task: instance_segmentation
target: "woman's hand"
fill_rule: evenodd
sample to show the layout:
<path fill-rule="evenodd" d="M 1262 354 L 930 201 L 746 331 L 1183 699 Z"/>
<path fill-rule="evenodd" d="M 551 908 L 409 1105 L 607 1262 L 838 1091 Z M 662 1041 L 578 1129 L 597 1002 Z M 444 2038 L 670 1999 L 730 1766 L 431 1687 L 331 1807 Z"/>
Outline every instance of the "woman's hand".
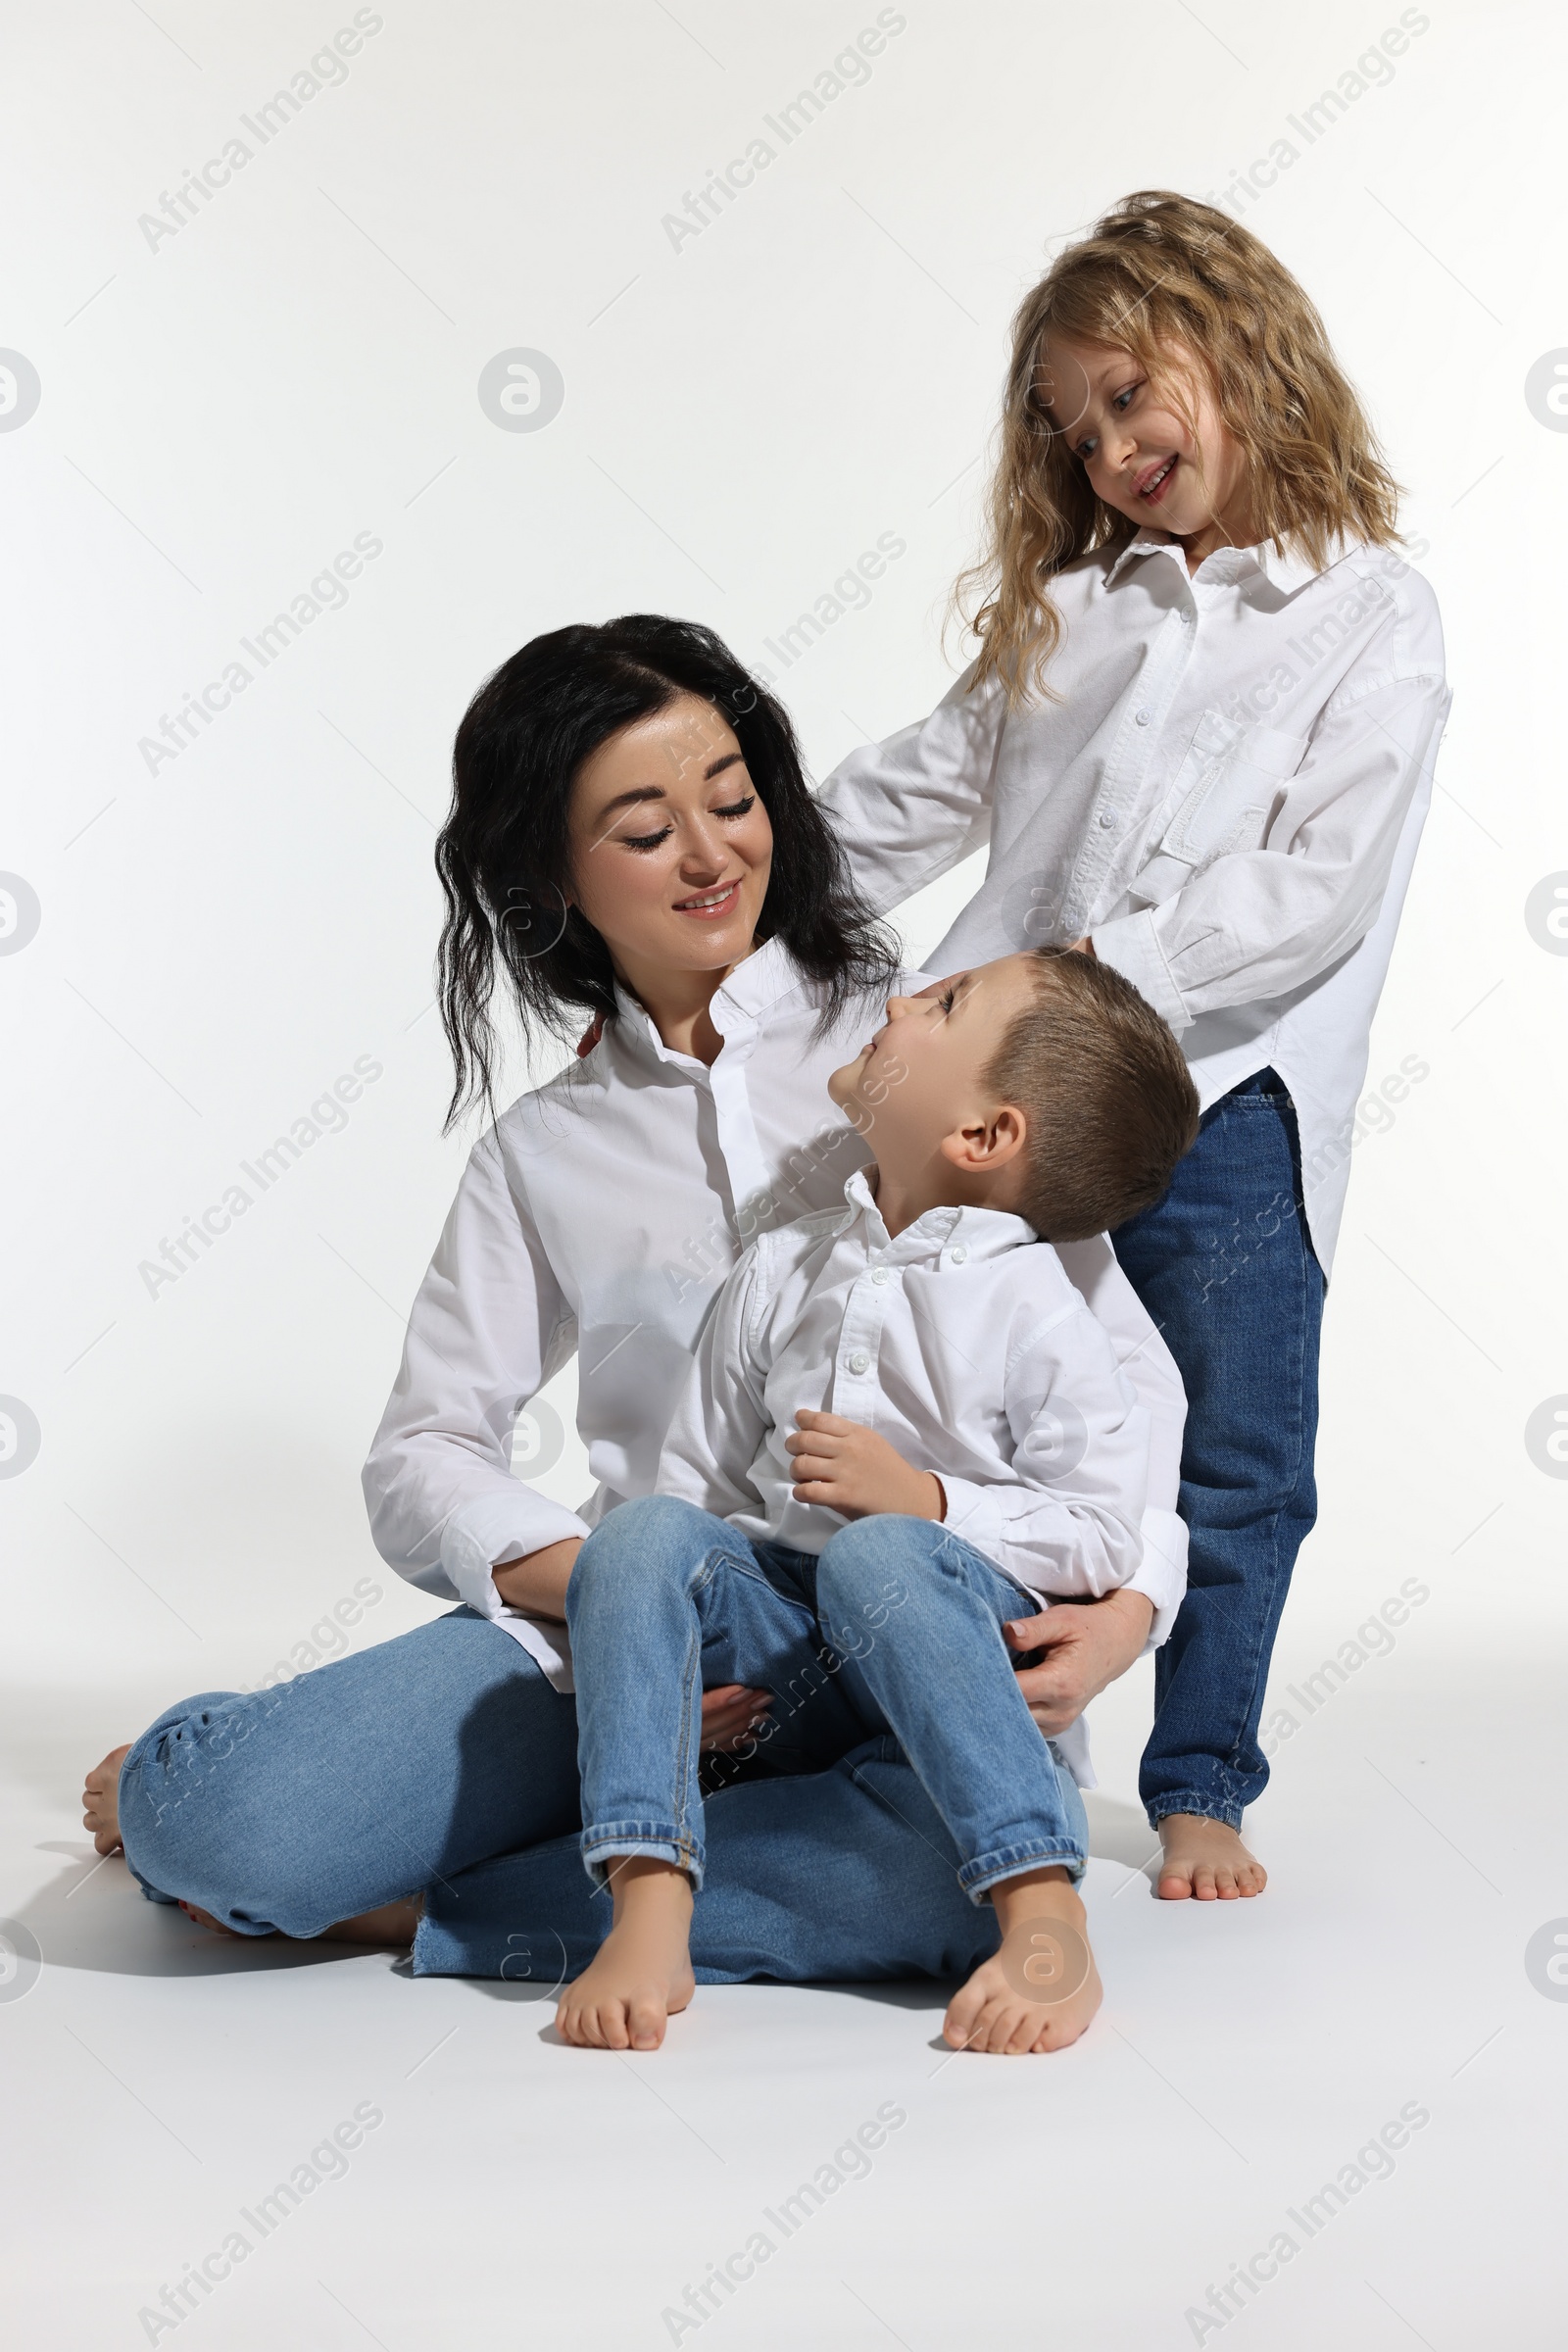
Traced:
<path fill-rule="evenodd" d="M 1142 1593 L 1118 1591 L 1093 1603 L 1056 1604 L 1045 1612 L 1006 1624 L 1003 1633 L 1014 1651 L 1046 1650 L 1044 1662 L 1018 1672 L 1017 1681 L 1039 1729 L 1050 1738 L 1066 1731 L 1096 1694 L 1122 1674 L 1143 1652 L 1153 1617 L 1152 1603 Z"/>
<path fill-rule="evenodd" d="M 941 1521 L 947 1505 L 941 1485 L 935 1474 L 914 1470 L 884 1438 L 867 1428 L 837 1415 L 802 1409 L 797 1415 L 797 1430 L 786 1439 L 798 1481 L 791 1492 L 799 1501 L 823 1504 L 851 1519 L 877 1513 L 891 1513 Z"/>
<path fill-rule="evenodd" d="M 572 1537 L 492 1569 L 492 1580 L 505 1604 L 532 1617 L 564 1622 L 566 1588 L 583 1540 Z M 702 1746 L 706 1751 L 732 1752 L 745 1743 L 754 1726 L 762 1721 L 771 1703 L 771 1692 L 732 1684 L 705 1691 L 702 1703 Z"/>
<path fill-rule="evenodd" d="M 747 1743 L 755 1729 L 764 1721 L 772 1700 L 771 1691 L 731 1684 L 703 1691 L 701 1744 L 704 1752 L 731 1753 Z"/>

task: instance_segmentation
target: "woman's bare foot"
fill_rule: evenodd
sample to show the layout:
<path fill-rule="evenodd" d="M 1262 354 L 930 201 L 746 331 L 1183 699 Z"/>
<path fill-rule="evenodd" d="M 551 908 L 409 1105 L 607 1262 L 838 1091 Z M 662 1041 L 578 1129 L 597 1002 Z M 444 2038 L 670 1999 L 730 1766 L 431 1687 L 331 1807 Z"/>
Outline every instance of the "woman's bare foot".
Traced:
<path fill-rule="evenodd" d="M 1177 1813 L 1165 1815 L 1158 1827 L 1164 1856 L 1155 1890 L 1161 1899 L 1225 1900 L 1261 1893 L 1267 1883 L 1267 1873 L 1228 1825 L 1208 1817 Z"/>
<path fill-rule="evenodd" d="M 689 1878 L 676 1867 L 650 1856 L 632 1856 L 611 1865 L 613 1924 L 598 1954 L 581 1976 L 564 1990 L 558 2009 L 556 2028 L 568 2044 L 652 2051 L 662 2045 L 668 2016 L 686 2008 L 696 1990 L 688 1945 L 694 1895 Z"/>
<path fill-rule="evenodd" d="M 84 1826 L 93 1833 L 95 1848 L 100 1855 L 108 1856 L 122 1849 L 118 1809 L 119 1775 L 130 1743 L 125 1743 L 110 1751 L 99 1765 L 86 1775 L 83 1794 Z"/>
<path fill-rule="evenodd" d="M 419 1897 L 397 1901 L 333 1925 L 308 1940 L 335 1940 L 383 1947 L 393 1946 L 403 1948 L 412 1943 L 420 1914 Z M 201 1908 L 181 1899 L 178 1906 L 194 1923 L 221 1936 L 235 1936 L 237 1933 Z"/>
<path fill-rule="evenodd" d="M 1083 2034 L 1101 2004 L 1102 1990 L 1088 1944 L 1086 1912 L 1065 1870 L 1054 1868 L 1001 1883 L 991 1892 L 1004 1937 L 999 1951 L 979 1967 L 949 2004 L 943 2035 L 954 2048 L 1006 2054 L 1045 2052 L 1066 2047 Z"/>

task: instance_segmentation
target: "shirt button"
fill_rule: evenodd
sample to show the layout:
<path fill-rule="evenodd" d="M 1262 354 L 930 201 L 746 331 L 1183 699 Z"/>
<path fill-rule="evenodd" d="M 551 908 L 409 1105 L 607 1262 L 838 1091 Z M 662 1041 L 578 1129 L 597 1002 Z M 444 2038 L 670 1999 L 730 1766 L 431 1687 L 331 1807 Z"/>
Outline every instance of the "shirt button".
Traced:
<path fill-rule="evenodd" d="M 872 1269 L 870 1277 L 873 1284 L 879 1286 L 885 1284 L 889 1278 L 888 1269 L 884 1266 L 878 1266 Z"/>
<path fill-rule="evenodd" d="M 1135 716 L 1135 723 L 1141 727 L 1145 727 L 1152 723 L 1152 711 L 1147 708 L 1136 711 Z"/>
<path fill-rule="evenodd" d="M 848 1368 L 855 1376 L 862 1375 L 869 1369 L 870 1357 L 864 1350 L 857 1350 L 848 1358 Z"/>
<path fill-rule="evenodd" d="M 1114 813 L 1107 810 L 1103 810 L 1099 814 L 1098 823 L 1101 829 L 1111 829 L 1116 821 Z"/>
<path fill-rule="evenodd" d="M 966 1247 L 960 1244 L 954 1248 L 950 1253 L 951 1262 L 955 1264 L 961 1264 L 966 1261 L 968 1252 Z"/>

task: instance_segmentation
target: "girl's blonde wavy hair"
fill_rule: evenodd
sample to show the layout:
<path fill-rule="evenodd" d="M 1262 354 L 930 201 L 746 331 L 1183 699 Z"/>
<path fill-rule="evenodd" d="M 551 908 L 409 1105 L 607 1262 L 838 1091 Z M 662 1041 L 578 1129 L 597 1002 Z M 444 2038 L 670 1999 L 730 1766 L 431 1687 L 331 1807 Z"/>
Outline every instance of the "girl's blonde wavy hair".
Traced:
<path fill-rule="evenodd" d="M 1123 198 L 1083 240 L 1064 250 L 1016 312 L 984 552 L 956 584 L 954 609 L 981 645 L 973 684 L 998 674 L 1014 702 L 1036 686 L 1061 636 L 1061 619 L 1048 590 L 1052 577 L 1079 556 L 1131 539 L 1135 526 L 1097 497 L 1064 433 L 1048 416 L 1040 381 L 1041 347 L 1051 329 L 1090 344 L 1124 346 L 1169 396 L 1181 397 L 1168 366 L 1171 345 L 1186 346 L 1203 369 L 1221 417 L 1245 454 L 1258 536 L 1322 565 L 1337 539 L 1395 546 L 1399 493 L 1356 394 L 1335 359 L 1320 318 L 1298 283 L 1262 242 L 1225 213 L 1178 194 L 1151 189 Z"/>

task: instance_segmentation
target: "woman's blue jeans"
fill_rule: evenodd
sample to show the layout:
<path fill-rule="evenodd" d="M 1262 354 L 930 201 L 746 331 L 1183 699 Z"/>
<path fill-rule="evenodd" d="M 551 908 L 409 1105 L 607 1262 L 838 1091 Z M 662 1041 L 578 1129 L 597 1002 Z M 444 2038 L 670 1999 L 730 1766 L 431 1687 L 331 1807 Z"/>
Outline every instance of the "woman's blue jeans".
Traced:
<path fill-rule="evenodd" d="M 340 1920 L 423 1890 L 423 1916 L 414 1946 L 414 1972 L 531 1981 L 546 1994 L 588 1965 L 610 1925 L 611 1905 L 595 1895 L 581 1866 L 576 1710 L 511 1637 L 465 1608 L 267 1691 L 204 1693 L 166 1710 L 129 1749 L 119 1784 L 126 1861 L 152 1900 L 187 1900 L 243 1935 L 312 1937 Z M 700 1983 L 889 1981 L 965 1976 L 998 1945 L 994 1911 L 970 1903 L 957 1883 L 958 1856 L 943 1821 L 891 1737 L 862 1740 L 827 1771 L 739 1782 L 706 1800 L 709 1882 L 697 1899 L 691 1947 Z"/>
<path fill-rule="evenodd" d="M 758 1740 L 761 1754 L 780 1772 L 820 1770 L 874 1734 L 894 1735 L 946 1826 L 959 1858 L 958 1883 L 977 1904 L 994 1884 L 1030 1869 L 1058 1864 L 1081 1876 L 1087 1847 L 1078 1793 L 1029 1715 L 1000 1627 L 1038 1611 L 1039 1601 L 940 1523 L 891 1514 L 866 1517 L 838 1530 L 818 1557 L 753 1541 L 721 1519 L 674 1497 L 652 1496 L 617 1507 L 587 1540 L 573 1570 L 565 1603 L 577 1688 L 584 1862 L 599 1886 L 613 1859 L 643 1854 L 680 1865 L 700 1888 L 706 1868 L 705 1813 L 699 1779 L 702 1689 L 734 1682 L 770 1690 L 773 1719 Z"/>
<path fill-rule="evenodd" d="M 1189 1396 L 1179 1507 L 1190 1531 L 1188 1591 L 1169 1640 L 1156 1655 L 1154 1727 L 1143 1758 L 1139 1787 L 1152 1824 L 1175 1811 L 1207 1816 L 1239 1829 L 1244 1809 L 1261 1794 L 1269 1774 L 1256 1738 L 1271 1654 L 1298 1550 L 1316 1518 L 1314 1453 L 1324 1280 L 1306 1229 L 1295 1108 L 1279 1075 L 1266 1068 L 1212 1105 L 1162 1201 L 1112 1235 L 1117 1257 L 1175 1357 Z"/>

